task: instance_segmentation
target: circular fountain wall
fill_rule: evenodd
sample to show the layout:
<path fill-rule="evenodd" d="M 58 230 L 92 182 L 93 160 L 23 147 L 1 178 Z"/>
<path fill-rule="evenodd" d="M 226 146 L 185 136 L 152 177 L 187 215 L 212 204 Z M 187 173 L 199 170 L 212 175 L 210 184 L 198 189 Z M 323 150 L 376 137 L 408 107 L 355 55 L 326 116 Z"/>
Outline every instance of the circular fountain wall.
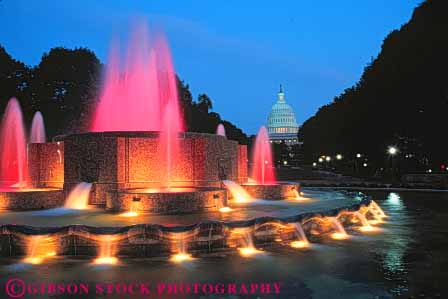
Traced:
<path fill-rule="evenodd" d="M 260 199 L 279 200 L 290 198 L 298 198 L 300 190 L 300 184 L 293 182 L 279 182 L 276 184 L 265 185 L 259 184 L 246 184 L 242 185 L 243 187 L 248 193 L 251 197 Z"/>
<path fill-rule="evenodd" d="M 28 210 L 43 209 L 59 207 L 64 205 L 64 197 L 62 189 L 43 188 L 41 189 L 24 189 L 10 190 L 0 189 L 0 209 L 15 210 Z"/>
<path fill-rule="evenodd" d="M 182 188 L 176 187 L 168 189 L 133 189 L 114 191 L 109 194 L 106 201 L 106 209 L 114 211 L 139 211 L 152 213 L 169 214 L 177 214 L 219 209 L 227 204 L 227 194 L 226 190 L 218 188 Z"/>

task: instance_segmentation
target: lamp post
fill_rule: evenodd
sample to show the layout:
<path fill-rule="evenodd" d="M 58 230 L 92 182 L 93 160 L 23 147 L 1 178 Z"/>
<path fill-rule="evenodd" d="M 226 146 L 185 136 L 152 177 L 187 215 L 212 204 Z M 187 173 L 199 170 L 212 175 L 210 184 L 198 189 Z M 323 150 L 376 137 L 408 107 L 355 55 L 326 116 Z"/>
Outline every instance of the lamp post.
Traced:
<path fill-rule="evenodd" d="M 394 146 L 390 146 L 387 148 L 387 152 L 389 156 L 390 161 L 390 165 L 392 177 L 394 180 L 395 176 L 395 162 L 394 158 L 398 153 L 398 148 Z"/>

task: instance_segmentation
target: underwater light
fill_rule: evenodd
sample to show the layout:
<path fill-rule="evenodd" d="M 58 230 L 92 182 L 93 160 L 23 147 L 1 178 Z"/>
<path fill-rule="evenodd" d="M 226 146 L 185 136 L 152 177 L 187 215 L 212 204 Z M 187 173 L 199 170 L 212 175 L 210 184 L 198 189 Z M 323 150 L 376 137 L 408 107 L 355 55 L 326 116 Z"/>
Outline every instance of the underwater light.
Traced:
<path fill-rule="evenodd" d="M 189 254 L 183 253 L 179 253 L 174 255 L 173 255 L 170 260 L 176 263 L 181 263 L 185 261 L 188 261 L 193 259 L 191 255 Z"/>
<path fill-rule="evenodd" d="M 310 246 L 309 242 L 305 241 L 292 241 L 290 244 L 291 247 L 296 248 L 306 248 Z"/>

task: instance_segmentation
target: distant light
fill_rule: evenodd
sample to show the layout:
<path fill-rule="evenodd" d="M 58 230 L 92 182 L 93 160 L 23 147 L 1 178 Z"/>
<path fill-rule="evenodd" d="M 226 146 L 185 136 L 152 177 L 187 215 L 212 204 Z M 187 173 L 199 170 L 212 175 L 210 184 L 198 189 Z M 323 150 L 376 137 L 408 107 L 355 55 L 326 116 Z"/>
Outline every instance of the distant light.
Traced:
<path fill-rule="evenodd" d="M 391 203 L 389 204 L 396 205 L 400 205 L 401 199 L 399 195 L 400 194 L 394 193 L 396 192 L 392 192 L 388 195 L 387 200 Z"/>
<path fill-rule="evenodd" d="M 325 158 L 327 162 L 331 161 L 331 157 L 329 156 L 328 156 Z"/>
<path fill-rule="evenodd" d="M 432 173 L 432 169 L 430 169 L 429 168 L 428 173 Z"/>
<path fill-rule="evenodd" d="M 319 158 L 318 161 L 318 162 L 322 163 L 323 162 L 323 158 Z"/>
<path fill-rule="evenodd" d="M 363 156 L 359 153 L 357 153 L 356 156 L 357 158 L 361 158 Z"/>
<path fill-rule="evenodd" d="M 337 154 L 336 157 L 337 160 L 342 160 L 343 156 L 341 154 Z"/>
<path fill-rule="evenodd" d="M 367 163 L 363 163 L 363 167 L 367 167 L 369 165 Z"/>
<path fill-rule="evenodd" d="M 397 148 L 393 146 L 389 146 L 387 151 L 389 155 L 393 155 L 392 156 L 397 154 L 398 153 L 398 149 Z"/>
<path fill-rule="evenodd" d="M 289 163 L 286 161 L 287 160 L 283 161 L 283 165 L 287 165 Z"/>
<path fill-rule="evenodd" d="M 314 161 L 312 165 L 314 166 L 312 167 L 314 167 L 318 166 L 317 165 L 316 161 L 315 163 Z M 448 171 L 448 168 L 447 169 Z"/>

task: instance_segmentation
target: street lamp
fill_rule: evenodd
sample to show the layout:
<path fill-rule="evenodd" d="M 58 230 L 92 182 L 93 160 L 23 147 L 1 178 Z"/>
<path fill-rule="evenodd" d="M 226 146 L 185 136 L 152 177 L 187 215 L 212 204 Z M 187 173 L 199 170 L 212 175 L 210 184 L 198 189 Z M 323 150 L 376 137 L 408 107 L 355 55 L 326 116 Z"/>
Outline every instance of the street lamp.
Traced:
<path fill-rule="evenodd" d="M 319 158 L 318 161 L 320 163 L 324 162 L 323 161 L 323 158 Z"/>
<path fill-rule="evenodd" d="M 343 156 L 341 154 L 337 154 L 336 157 L 337 160 L 342 160 Z"/>
<path fill-rule="evenodd" d="M 356 156 L 356 158 L 361 158 L 363 156 L 359 153 L 357 153 Z"/>
<path fill-rule="evenodd" d="M 332 161 L 331 160 L 331 157 L 329 156 L 328 156 L 324 159 L 328 162 Z"/>
<path fill-rule="evenodd" d="M 393 146 L 389 146 L 387 151 L 389 155 L 393 156 L 397 154 L 398 153 L 398 149 L 397 148 Z"/>

